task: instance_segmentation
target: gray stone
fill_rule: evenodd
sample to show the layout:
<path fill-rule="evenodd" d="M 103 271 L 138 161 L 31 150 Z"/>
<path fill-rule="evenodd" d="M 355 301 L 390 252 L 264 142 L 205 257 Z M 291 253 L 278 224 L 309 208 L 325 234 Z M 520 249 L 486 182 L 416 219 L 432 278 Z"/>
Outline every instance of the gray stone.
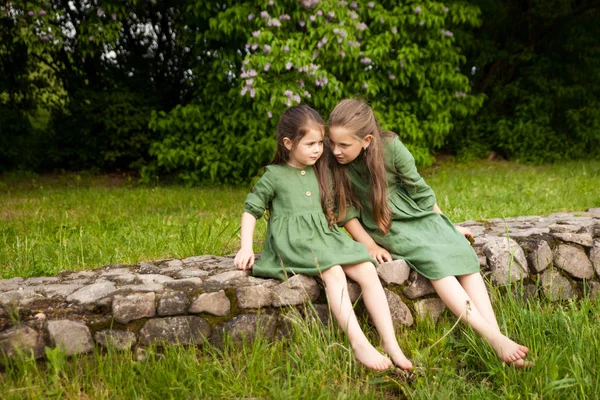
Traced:
<path fill-rule="evenodd" d="M 302 304 L 310 300 L 314 302 L 319 297 L 320 289 L 314 278 L 303 275 L 294 275 L 287 280 L 276 286 L 272 289 L 273 297 L 272 306 L 277 307 Z"/>
<path fill-rule="evenodd" d="M 101 273 L 100 271 L 100 276 L 108 277 L 111 276 L 116 276 L 126 274 L 130 274 L 131 270 L 128 268 L 109 268 L 107 269 L 103 269 Z"/>
<path fill-rule="evenodd" d="M 159 283 L 150 283 L 148 284 L 128 285 L 122 286 L 118 289 L 117 293 L 144 292 L 150 292 L 161 293 L 164 289 L 164 285 Z"/>
<path fill-rule="evenodd" d="M 593 239 L 591 233 L 553 233 L 552 235 L 556 238 L 566 242 L 569 242 L 582 245 L 586 247 L 592 247 L 593 243 Z"/>
<path fill-rule="evenodd" d="M 96 277 L 97 273 L 93 271 L 78 271 L 80 272 L 71 273 L 65 276 L 63 280 L 70 280 L 68 281 L 77 280 L 81 280 L 85 282 L 89 282 L 92 278 Z"/>
<path fill-rule="evenodd" d="M 206 279 L 206 282 L 213 283 L 225 284 L 230 283 L 238 279 L 247 277 L 249 273 L 245 271 L 236 270 L 232 271 L 229 271 L 214 275 Z"/>
<path fill-rule="evenodd" d="M 131 273 L 127 272 L 129 273 L 118 274 L 114 274 L 103 276 L 107 279 L 114 282 L 121 284 L 133 284 L 137 282 L 138 280 L 138 275 L 136 274 Z"/>
<path fill-rule="evenodd" d="M 580 231 L 581 227 L 581 226 L 577 224 L 559 223 L 555 223 L 548 226 L 548 227 L 551 233 L 555 234 L 556 233 L 576 233 Z"/>
<path fill-rule="evenodd" d="M 48 284 L 57 283 L 61 280 L 60 279 L 56 277 L 31 277 L 33 278 L 28 278 L 24 283 L 29 286 L 45 285 Z"/>
<path fill-rule="evenodd" d="M 487 263 L 487 259 L 485 255 L 478 255 L 478 259 L 480 267 L 480 268 L 485 269 L 489 268 L 488 267 Z"/>
<path fill-rule="evenodd" d="M 140 336 L 140 342 L 145 345 L 149 345 L 156 342 L 163 342 L 175 344 L 201 344 L 211 336 L 211 329 L 209 323 L 200 317 L 196 316 L 177 316 L 175 317 L 155 318 L 147 321 L 139 332 Z"/>
<path fill-rule="evenodd" d="M 415 312 L 418 320 L 424 320 L 427 318 L 431 318 L 434 323 L 437 322 L 441 314 L 446 308 L 445 304 L 441 299 L 437 298 L 429 298 L 425 299 L 419 300 L 414 303 Z"/>
<path fill-rule="evenodd" d="M 174 275 L 180 278 L 202 278 L 207 276 L 211 274 L 207 271 L 202 270 L 198 269 L 187 269 L 179 271 Z"/>
<path fill-rule="evenodd" d="M 552 301 L 556 301 L 575 298 L 576 294 L 568 279 L 562 276 L 556 269 L 550 268 L 541 275 L 541 284 L 544 295 Z"/>
<path fill-rule="evenodd" d="M 34 301 L 38 299 L 43 299 L 44 297 L 36 292 L 34 287 L 26 287 L 15 290 L 0 293 L 0 305 L 4 305 L 12 307 L 17 305 L 22 306 L 27 305 Z"/>
<path fill-rule="evenodd" d="M 499 285 L 504 285 L 514 281 L 521 280 L 527 277 L 527 262 L 523 250 L 514 240 L 506 238 L 497 238 L 487 242 L 484 246 L 483 250 L 487 258 L 491 277 L 494 284 Z"/>
<path fill-rule="evenodd" d="M 600 216 L 600 208 L 589 208 L 587 211 L 588 213 L 598 215 L 596 216 Z"/>
<path fill-rule="evenodd" d="M 589 283 L 588 281 L 589 289 L 589 297 L 591 301 L 595 301 L 598 299 L 598 295 L 600 291 L 600 283 L 594 281 L 590 281 Z"/>
<path fill-rule="evenodd" d="M 26 355 L 33 354 L 36 359 L 44 356 L 45 351 L 45 347 L 42 335 L 40 335 L 38 331 L 27 326 L 18 326 L 16 327 L 10 328 L 0 333 L 0 354 L 4 354 L 8 357 L 18 356 L 20 354 L 24 354 Z"/>
<path fill-rule="evenodd" d="M 181 269 L 183 267 L 183 263 L 182 261 L 177 259 L 172 259 L 174 260 L 170 260 L 163 263 L 160 265 L 163 265 L 167 268 L 177 268 Z"/>
<path fill-rule="evenodd" d="M 52 297 L 59 296 L 66 297 L 82 287 L 82 284 L 57 284 L 53 285 L 48 285 L 38 289 L 43 294 L 48 297 Z"/>
<path fill-rule="evenodd" d="M 332 317 L 329 306 L 328 304 L 308 304 L 303 308 L 304 312 L 305 318 L 310 319 L 318 319 L 323 325 L 327 326 Z"/>
<path fill-rule="evenodd" d="M 90 331 L 86 325 L 80 322 L 66 320 L 48 321 L 48 332 L 51 340 L 55 345 L 55 346 L 63 348 L 67 356 L 93 351 L 93 342 Z"/>
<path fill-rule="evenodd" d="M 350 301 L 354 303 L 355 302 L 360 299 L 362 292 L 361 288 L 360 287 L 357 283 L 352 281 L 348 281 L 347 284 L 348 289 L 348 293 Z"/>
<path fill-rule="evenodd" d="M 148 293 L 138 293 L 127 295 L 128 296 L 117 295 L 113 298 L 112 307 L 112 313 L 115 320 L 120 323 L 125 324 L 129 323 L 131 321 L 147 317 L 154 317 L 156 309 L 155 302 L 155 292 L 150 292 Z"/>
<path fill-rule="evenodd" d="M 96 332 L 94 336 L 95 341 L 103 347 L 108 349 L 109 348 L 115 349 L 121 351 L 129 351 L 135 344 L 137 340 L 136 336 L 133 332 L 127 331 L 107 329 Z"/>
<path fill-rule="evenodd" d="M 594 271 L 592 264 L 583 250 L 577 247 L 570 245 L 560 244 L 557 249 L 554 258 L 554 264 L 555 266 L 564 270 L 572 277 L 580 279 L 589 279 L 593 277 Z"/>
<path fill-rule="evenodd" d="M 163 294 L 159 299 L 158 308 L 158 316 L 168 316 L 181 314 L 185 314 L 187 307 L 188 299 L 185 293 L 181 292 L 172 292 Z"/>
<path fill-rule="evenodd" d="M 382 280 L 387 284 L 401 285 L 409 278 L 410 268 L 405 260 L 393 260 L 395 261 L 386 262 L 377 266 L 377 271 Z"/>
<path fill-rule="evenodd" d="M 67 298 L 68 301 L 73 301 L 78 302 L 84 304 L 89 304 L 93 303 L 102 298 L 110 295 L 116 291 L 116 287 L 114 283 L 110 282 L 106 282 L 102 283 L 92 284 L 85 286 L 69 295 Z"/>
<path fill-rule="evenodd" d="M 402 300 L 400 296 L 384 288 L 387 299 L 392 317 L 392 321 L 396 324 L 401 324 L 406 326 L 410 326 L 414 323 L 413 317 L 409 309 L 406 305 Z"/>
<path fill-rule="evenodd" d="M 189 313 L 200 313 L 204 312 L 218 316 L 228 316 L 231 310 L 231 304 L 229 299 L 223 290 L 217 291 L 219 292 L 204 293 L 193 299 L 189 309 Z"/>
<path fill-rule="evenodd" d="M 268 285 L 259 285 L 255 286 L 251 286 L 241 287 L 236 289 L 236 295 L 238 307 L 244 309 L 256 309 L 270 306 L 272 303 L 272 292 Z"/>
<path fill-rule="evenodd" d="M 140 274 L 139 276 L 138 274 L 138 278 L 143 284 L 160 283 L 158 284 L 173 281 L 173 278 L 164 275 L 156 274 Z"/>
<path fill-rule="evenodd" d="M 199 289 L 203 283 L 202 279 L 195 277 L 187 278 L 174 280 L 163 283 L 164 287 L 169 289 L 178 290 L 182 290 L 195 291 Z"/>
<path fill-rule="evenodd" d="M 243 342 L 250 343 L 257 337 L 257 330 L 266 340 L 271 340 L 275 337 L 277 321 L 277 317 L 272 315 L 260 314 L 242 314 L 223 324 L 214 328 L 213 336 L 210 343 L 218 347 L 223 347 L 224 336 L 226 335 L 231 339 L 234 344 L 240 344 Z"/>
<path fill-rule="evenodd" d="M 411 300 L 435 293 L 435 290 L 432 285 L 429 279 L 424 277 L 415 271 L 411 271 L 409 283 L 403 290 L 403 294 Z"/>
<path fill-rule="evenodd" d="M 600 278 L 600 240 L 599 242 L 598 240 L 594 242 L 594 245 L 590 251 L 590 257 L 589 257 L 598 278 Z"/>
<path fill-rule="evenodd" d="M 531 253 L 527 256 L 529 266 L 533 274 L 538 274 L 545 270 L 552 261 L 553 257 L 552 251 L 549 245 L 545 240 L 541 240 L 533 247 Z"/>
<path fill-rule="evenodd" d="M 145 262 L 140 262 L 138 265 L 138 270 L 140 274 L 159 274 L 161 269 L 157 266 L 151 263 Z"/>
<path fill-rule="evenodd" d="M 0 280 L 0 292 L 4 292 L 9 291 L 16 290 L 23 286 L 23 281 L 25 280 L 21 277 L 16 277 L 14 278 L 4 280 Z"/>

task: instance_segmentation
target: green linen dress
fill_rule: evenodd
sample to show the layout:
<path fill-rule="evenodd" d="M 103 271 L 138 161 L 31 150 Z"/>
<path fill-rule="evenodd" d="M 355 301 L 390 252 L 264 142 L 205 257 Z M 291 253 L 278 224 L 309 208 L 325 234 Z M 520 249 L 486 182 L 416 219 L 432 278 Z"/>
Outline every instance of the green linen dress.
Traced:
<path fill-rule="evenodd" d="M 252 269 L 255 276 L 275 278 L 283 280 L 295 274 L 302 274 L 314 276 L 336 265 L 353 264 L 372 260 L 365 246 L 356 242 L 336 226 L 330 227 L 321 206 L 319 185 L 314 169 L 310 167 L 299 169 L 286 164 L 268 166 L 265 173 L 255 185 L 253 191 L 247 196 L 243 210 L 260 219 L 270 203 L 270 213 L 264 247 L 260 257 Z"/>
<path fill-rule="evenodd" d="M 372 215 L 372 205 L 370 201 L 368 172 L 362 154 L 348 165 L 348 172 L 354 192 L 361 204 L 360 211 L 350 207 L 342 224 L 356 216 L 364 228 L 379 245 L 389 251 L 394 259 L 403 259 L 414 269 L 429 279 L 438 279 L 448 276 L 456 276 L 480 272 L 479 263 L 477 255 L 463 235 L 456 230 L 453 224 L 445 215 L 432 211 L 436 201 L 434 193 L 417 171 L 413 157 L 396 135 L 392 137 L 383 137 L 386 175 L 389 190 L 388 203 L 392 211 L 392 224 L 388 235 L 384 235 L 379 229 Z"/>

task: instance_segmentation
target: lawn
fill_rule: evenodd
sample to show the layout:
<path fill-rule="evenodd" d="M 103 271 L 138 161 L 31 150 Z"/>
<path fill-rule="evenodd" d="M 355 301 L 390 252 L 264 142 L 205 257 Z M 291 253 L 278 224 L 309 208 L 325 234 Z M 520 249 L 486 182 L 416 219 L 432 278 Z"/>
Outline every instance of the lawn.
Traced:
<path fill-rule="evenodd" d="M 523 303 L 497 287 L 490 293 L 502 328 L 512 337 L 530 347 L 534 368 L 520 372 L 497 361 L 490 347 L 464 326 L 454 327 L 454 318 L 446 312 L 436 326 L 427 320 L 398 331 L 399 341 L 416 366 L 414 373 L 408 375 L 392 371 L 377 374 L 355 364 L 345 339 L 335 328 L 297 321 L 291 339 L 268 343 L 260 340 L 242 348 L 215 349 L 209 346 L 194 349 L 172 346 L 152 354 L 147 361 L 137 361 L 134 355 L 112 351 L 67 360 L 59 351 L 49 351 L 47 361 L 37 362 L 27 358 L 9 362 L 5 360 L 0 385 L 3 398 L 279 398 L 521 398 L 596 398 L 600 390 L 600 303 L 586 298 L 576 302 L 553 303 L 543 299 Z M 248 186 L 187 188 L 175 185 L 140 186 L 127 175 L 59 174 L 40 176 L 27 173 L 13 173 L 0 176 L 0 278 L 52 275 L 62 270 L 82 270 L 115 263 L 127 263 L 171 257 L 179 258 L 204 254 L 224 255 L 234 253 L 239 245 L 239 218 Z M 600 206 L 600 160 L 533 166 L 507 162 L 442 163 L 422 172 L 437 194 L 439 206 L 454 222 L 524 215 L 545 215 L 561 211 L 581 211 Z M 257 226 L 255 244 L 259 252 L 266 225 L 262 220 Z"/>

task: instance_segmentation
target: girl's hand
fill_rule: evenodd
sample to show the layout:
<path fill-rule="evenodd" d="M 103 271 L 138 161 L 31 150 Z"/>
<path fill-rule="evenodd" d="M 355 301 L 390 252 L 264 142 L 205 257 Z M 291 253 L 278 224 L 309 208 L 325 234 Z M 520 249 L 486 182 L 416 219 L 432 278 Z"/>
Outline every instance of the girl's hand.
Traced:
<path fill-rule="evenodd" d="M 474 238 L 472 233 L 468 228 L 460 226 L 455 226 L 455 227 L 459 233 L 461 233 L 468 241 L 472 243 L 474 242 Z"/>
<path fill-rule="evenodd" d="M 376 260 L 380 264 L 387 261 L 392 261 L 392 258 L 389 252 L 385 249 L 375 244 L 366 248 L 368 249 L 368 250 L 371 257 Z"/>
<path fill-rule="evenodd" d="M 238 252 L 235 257 L 234 262 L 235 267 L 241 270 L 249 270 L 253 266 L 255 261 L 255 257 L 254 253 L 252 249 L 247 249 L 242 248 Z"/>

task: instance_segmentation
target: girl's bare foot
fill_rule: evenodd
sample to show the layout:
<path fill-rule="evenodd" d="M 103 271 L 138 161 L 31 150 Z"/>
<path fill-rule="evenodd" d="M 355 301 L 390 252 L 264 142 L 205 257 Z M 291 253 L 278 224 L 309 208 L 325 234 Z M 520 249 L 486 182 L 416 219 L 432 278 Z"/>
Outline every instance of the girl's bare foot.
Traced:
<path fill-rule="evenodd" d="M 385 352 L 390 356 L 394 364 L 395 365 L 403 370 L 412 370 L 413 366 L 411 361 L 406 357 L 401 349 L 397 343 L 395 342 L 391 344 L 383 343 L 383 347 Z"/>
<path fill-rule="evenodd" d="M 532 368 L 534 364 L 533 362 L 527 360 L 521 359 L 519 359 L 515 361 L 508 364 L 518 369 L 523 369 Z"/>
<path fill-rule="evenodd" d="M 375 370 L 383 370 L 387 369 L 392 366 L 392 362 L 386 357 L 375 349 L 370 343 L 363 345 L 353 346 L 353 350 L 355 358 L 364 365 L 369 368 Z"/>
<path fill-rule="evenodd" d="M 518 344 L 502 334 L 498 331 L 498 335 L 490 340 L 490 344 L 491 344 L 498 357 L 503 361 L 507 363 L 514 363 L 519 360 L 521 360 L 525 357 L 529 350 L 527 347 Z"/>

